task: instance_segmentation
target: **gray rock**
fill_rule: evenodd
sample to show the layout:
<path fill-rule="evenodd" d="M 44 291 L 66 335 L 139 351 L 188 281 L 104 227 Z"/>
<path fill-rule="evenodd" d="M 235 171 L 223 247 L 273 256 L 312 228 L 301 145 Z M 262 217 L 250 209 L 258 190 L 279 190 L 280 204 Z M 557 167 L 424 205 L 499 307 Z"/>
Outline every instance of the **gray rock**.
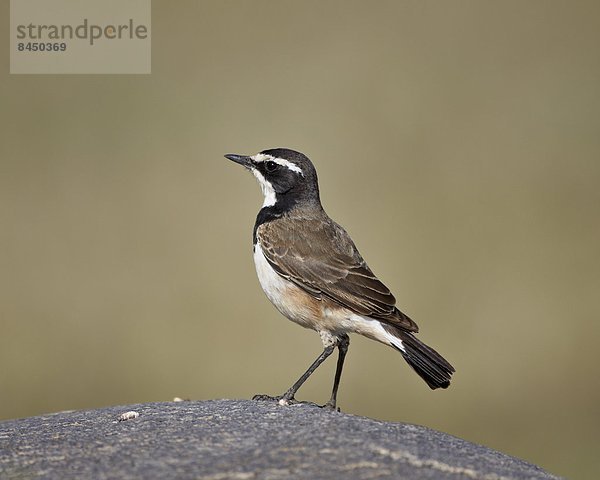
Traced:
<path fill-rule="evenodd" d="M 58 479 L 289 479 L 371 479 L 375 478 L 420 479 L 557 479 L 542 469 L 518 459 L 446 434 L 415 425 L 383 422 L 303 405 L 281 406 L 267 402 L 218 400 L 143 404 L 86 411 L 64 412 L 43 416 L 0 422 L 0 478 L 4 480 L 37 478 Z"/>

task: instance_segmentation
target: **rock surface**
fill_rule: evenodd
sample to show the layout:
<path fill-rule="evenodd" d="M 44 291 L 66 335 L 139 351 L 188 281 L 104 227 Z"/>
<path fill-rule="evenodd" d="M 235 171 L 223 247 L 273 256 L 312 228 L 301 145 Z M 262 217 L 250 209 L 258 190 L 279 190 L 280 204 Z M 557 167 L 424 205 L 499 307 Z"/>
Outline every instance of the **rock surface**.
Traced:
<path fill-rule="evenodd" d="M 62 412 L 43 416 L 0 422 L 0 478 L 4 480 L 37 478 L 58 479 L 212 479 L 363 479 L 384 478 L 407 479 L 481 479 L 490 480 L 513 479 L 554 479 L 558 478 L 529 463 L 473 443 L 416 425 L 383 422 L 303 405 L 281 406 L 267 402 L 216 400 L 143 404 L 86 411 Z"/>

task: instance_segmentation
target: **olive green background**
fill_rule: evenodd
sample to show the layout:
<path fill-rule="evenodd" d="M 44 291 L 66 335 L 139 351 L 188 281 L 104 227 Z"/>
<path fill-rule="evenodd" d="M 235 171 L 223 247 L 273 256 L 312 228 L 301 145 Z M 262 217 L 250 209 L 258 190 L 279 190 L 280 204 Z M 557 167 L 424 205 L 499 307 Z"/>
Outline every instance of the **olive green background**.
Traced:
<path fill-rule="evenodd" d="M 152 75 L 8 75 L 8 23 L 2 21 L 0 143 L 0 419 L 64 410 L 173 399 L 247 398 L 256 393 L 282 393 L 322 350 L 318 336 L 281 318 L 260 290 L 251 258 L 251 230 L 263 197 L 252 176 L 222 156 L 284 146 L 306 152 L 318 167 L 325 210 L 349 231 L 371 267 L 395 293 L 400 306 L 421 325 L 421 338 L 444 354 L 457 368 L 451 389 L 431 392 L 391 348 L 354 336 L 339 396 L 343 411 L 382 419 L 423 424 L 516 455 L 569 478 L 596 478 L 600 473 L 598 453 L 600 421 L 600 261 L 600 6 L 599 2 L 525 1 L 374 2 L 340 1 L 225 1 L 203 2 L 154 0 L 152 20 Z M 335 362 L 330 360 L 300 391 L 298 397 L 323 402 L 328 398 Z M 8 19 L 8 2 L 1 2 L 0 17 Z"/>

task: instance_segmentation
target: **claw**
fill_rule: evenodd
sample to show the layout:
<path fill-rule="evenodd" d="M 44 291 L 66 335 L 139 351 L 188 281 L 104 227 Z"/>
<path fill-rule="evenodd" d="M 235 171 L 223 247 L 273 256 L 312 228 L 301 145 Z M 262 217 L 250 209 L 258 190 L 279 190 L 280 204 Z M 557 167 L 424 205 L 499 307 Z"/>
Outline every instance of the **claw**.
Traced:
<path fill-rule="evenodd" d="M 252 397 L 253 402 L 254 401 L 269 401 L 278 402 L 281 398 L 282 400 L 282 396 L 271 396 L 263 394 L 257 394 Z"/>
<path fill-rule="evenodd" d="M 340 407 L 338 407 L 335 405 L 329 402 L 327 402 L 327 403 L 319 407 L 325 410 L 336 412 L 341 412 Z"/>
<path fill-rule="evenodd" d="M 252 400 L 257 401 L 265 401 L 278 403 L 280 405 L 285 406 L 294 404 L 299 403 L 292 397 L 290 398 L 284 395 L 277 396 L 273 396 L 262 394 L 252 396 Z"/>
<path fill-rule="evenodd" d="M 289 397 L 285 395 L 276 396 L 272 396 L 261 394 L 259 394 L 252 397 L 252 400 L 257 401 L 265 401 L 277 403 L 277 404 L 282 406 L 301 405 L 308 405 L 321 408 L 325 407 L 309 401 L 301 401 L 297 400 L 293 397 Z"/>

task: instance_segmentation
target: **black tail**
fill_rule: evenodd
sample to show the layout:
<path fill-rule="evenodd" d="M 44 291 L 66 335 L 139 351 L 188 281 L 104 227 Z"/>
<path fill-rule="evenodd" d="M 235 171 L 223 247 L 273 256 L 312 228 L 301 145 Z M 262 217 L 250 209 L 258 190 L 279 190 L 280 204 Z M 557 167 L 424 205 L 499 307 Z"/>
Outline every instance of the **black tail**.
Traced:
<path fill-rule="evenodd" d="M 401 340 L 403 349 L 398 345 L 391 345 L 399 351 L 407 362 L 428 385 L 431 389 L 442 388 L 447 388 L 450 384 L 451 376 L 455 371 L 452 365 L 447 361 L 436 351 L 419 340 L 412 334 L 393 327 L 386 326 L 386 330 L 395 337 Z"/>

